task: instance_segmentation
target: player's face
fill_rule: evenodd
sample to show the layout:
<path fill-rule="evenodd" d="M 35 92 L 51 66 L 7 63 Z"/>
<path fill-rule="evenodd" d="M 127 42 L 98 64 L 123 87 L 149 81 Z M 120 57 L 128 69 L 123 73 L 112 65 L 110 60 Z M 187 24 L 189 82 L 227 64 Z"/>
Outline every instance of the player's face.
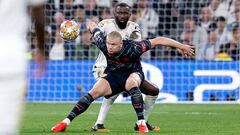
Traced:
<path fill-rule="evenodd" d="M 122 49 L 123 42 L 119 39 L 118 41 L 118 39 L 108 38 L 107 39 L 107 49 L 109 54 L 114 54 L 118 52 Z"/>
<path fill-rule="evenodd" d="M 116 7 L 114 14 L 115 20 L 119 27 L 121 28 L 126 27 L 126 25 L 131 15 L 130 10 L 130 8 L 126 6 L 127 7 L 123 7 L 117 6 L 119 7 Z"/>

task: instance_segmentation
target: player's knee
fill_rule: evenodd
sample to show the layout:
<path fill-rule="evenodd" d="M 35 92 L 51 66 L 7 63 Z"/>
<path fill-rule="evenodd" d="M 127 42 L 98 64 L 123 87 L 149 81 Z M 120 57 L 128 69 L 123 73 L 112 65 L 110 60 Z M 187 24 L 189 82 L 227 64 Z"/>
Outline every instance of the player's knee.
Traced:
<path fill-rule="evenodd" d="M 150 85 L 152 86 L 148 85 L 144 87 L 140 87 L 140 89 L 142 92 L 143 93 L 147 95 L 154 96 L 158 96 L 158 95 L 160 91 L 159 87 L 153 84 Z"/>
<path fill-rule="evenodd" d="M 157 86 L 153 86 L 151 87 L 142 87 L 140 88 L 141 92 L 147 95 L 154 96 L 158 96 L 158 95 L 160 91 L 160 90 Z"/>
<path fill-rule="evenodd" d="M 152 87 L 152 93 L 149 95 L 153 96 L 157 96 L 159 94 L 160 90 L 158 86 L 154 85 L 154 87 Z"/>
<path fill-rule="evenodd" d="M 128 79 L 126 82 L 126 86 L 125 87 L 128 92 L 131 88 L 135 87 L 138 87 L 138 81 L 135 79 Z"/>
<path fill-rule="evenodd" d="M 102 96 L 100 90 L 96 89 L 93 89 L 89 91 L 89 94 L 95 99 Z"/>

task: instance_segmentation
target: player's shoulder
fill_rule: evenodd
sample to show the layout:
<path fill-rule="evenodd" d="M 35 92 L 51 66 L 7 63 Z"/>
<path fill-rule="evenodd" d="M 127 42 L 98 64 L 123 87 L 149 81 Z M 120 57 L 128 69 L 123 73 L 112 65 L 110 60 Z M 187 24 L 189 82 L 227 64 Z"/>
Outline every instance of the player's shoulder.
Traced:
<path fill-rule="evenodd" d="M 105 19 L 101 21 L 97 24 L 100 26 L 100 27 L 111 24 L 114 22 L 114 19 Z"/>
<path fill-rule="evenodd" d="M 137 27 L 140 26 L 136 23 L 131 21 L 128 21 L 127 25 L 131 26 L 132 27 Z"/>
<path fill-rule="evenodd" d="M 127 25 L 127 29 L 130 29 L 134 31 L 140 32 L 140 28 L 138 24 L 134 22 L 130 21 L 128 21 Z"/>

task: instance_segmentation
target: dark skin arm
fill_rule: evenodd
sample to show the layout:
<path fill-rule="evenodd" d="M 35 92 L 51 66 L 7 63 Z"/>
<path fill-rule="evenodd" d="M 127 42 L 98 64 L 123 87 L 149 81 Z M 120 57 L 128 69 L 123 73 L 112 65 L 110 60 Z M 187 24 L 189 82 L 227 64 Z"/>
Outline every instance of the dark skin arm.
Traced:
<path fill-rule="evenodd" d="M 42 75 L 45 69 L 45 60 L 44 49 L 45 39 L 44 30 L 45 22 L 44 9 L 44 5 L 40 5 L 36 6 L 33 6 L 32 9 L 32 16 L 33 20 L 35 23 L 35 30 L 37 37 L 37 47 L 36 45 L 37 51 L 35 55 L 35 59 L 38 63 L 38 69 L 36 74 L 38 77 Z"/>

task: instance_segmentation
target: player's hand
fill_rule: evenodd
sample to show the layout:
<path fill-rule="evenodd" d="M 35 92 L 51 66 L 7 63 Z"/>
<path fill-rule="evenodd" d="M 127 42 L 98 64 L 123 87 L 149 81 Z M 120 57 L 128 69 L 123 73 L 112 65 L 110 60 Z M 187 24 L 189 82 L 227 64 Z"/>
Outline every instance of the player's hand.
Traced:
<path fill-rule="evenodd" d="M 36 51 L 34 58 L 34 59 L 37 63 L 37 69 L 35 73 L 35 76 L 38 78 L 42 77 L 44 75 L 46 68 L 46 58 L 44 54 L 44 52 L 38 51 Z"/>
<path fill-rule="evenodd" d="M 87 20 L 87 29 L 92 33 L 95 28 L 97 28 L 97 26 L 96 22 L 95 22 L 91 20 Z"/>
<path fill-rule="evenodd" d="M 194 51 L 194 47 L 192 46 L 183 44 L 181 47 L 180 49 L 179 47 L 179 50 L 182 55 L 186 57 L 193 57 L 195 55 Z"/>

